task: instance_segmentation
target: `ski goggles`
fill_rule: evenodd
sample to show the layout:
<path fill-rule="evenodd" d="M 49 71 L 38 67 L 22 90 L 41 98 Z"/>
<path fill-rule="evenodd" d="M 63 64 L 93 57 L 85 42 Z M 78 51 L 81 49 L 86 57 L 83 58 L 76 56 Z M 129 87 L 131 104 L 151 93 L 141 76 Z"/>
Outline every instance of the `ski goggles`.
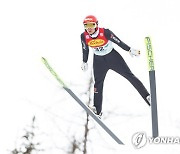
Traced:
<path fill-rule="evenodd" d="M 98 25 L 94 22 L 87 22 L 89 23 L 84 23 L 84 27 L 85 29 L 92 28 L 96 28 L 97 26 Z"/>

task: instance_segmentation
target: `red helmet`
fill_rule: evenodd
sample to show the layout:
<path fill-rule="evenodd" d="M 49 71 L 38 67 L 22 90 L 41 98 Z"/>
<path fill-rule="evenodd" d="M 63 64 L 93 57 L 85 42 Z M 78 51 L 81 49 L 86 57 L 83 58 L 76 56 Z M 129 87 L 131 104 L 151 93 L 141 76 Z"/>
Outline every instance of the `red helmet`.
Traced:
<path fill-rule="evenodd" d="M 90 22 L 96 22 L 94 23 L 98 24 L 98 21 L 96 17 L 92 15 L 87 15 L 89 16 L 86 16 L 83 22 L 83 24 Z"/>

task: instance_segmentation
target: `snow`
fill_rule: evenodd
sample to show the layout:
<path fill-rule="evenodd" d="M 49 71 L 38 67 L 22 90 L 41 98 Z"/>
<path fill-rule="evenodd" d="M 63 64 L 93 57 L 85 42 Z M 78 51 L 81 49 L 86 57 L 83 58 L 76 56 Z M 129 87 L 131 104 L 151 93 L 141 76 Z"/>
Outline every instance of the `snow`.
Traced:
<path fill-rule="evenodd" d="M 124 58 L 135 75 L 149 88 L 149 83 L 144 42 L 144 36 L 151 36 L 154 52 L 156 75 L 159 122 L 159 126 L 160 136 L 178 136 L 180 127 L 179 108 L 179 68 L 180 64 L 179 59 L 179 39 L 180 33 L 179 6 L 178 0 L 128 0 L 124 1 L 120 0 L 114 0 L 110 1 L 106 0 L 68 0 L 64 1 L 52 0 L 15 0 L 17 1 L 8 0 L 6 1 L 0 1 L 0 68 L 1 72 L 0 85 L 0 119 L 1 123 L 0 132 L 0 153 L 5 154 L 15 148 L 16 140 L 20 137 L 25 126 L 30 124 L 33 116 L 36 115 L 39 130 L 47 134 L 40 137 L 46 150 L 42 153 L 54 154 L 59 153 L 64 153 L 63 149 L 67 149 L 72 136 L 82 139 L 83 125 L 85 122 L 85 114 L 78 104 L 60 87 L 58 83 L 49 73 L 42 63 L 40 58 L 43 56 L 47 58 L 49 62 L 62 78 L 72 89 L 75 93 L 85 101 L 87 99 L 83 94 L 87 88 L 87 81 L 91 75 L 92 55 L 90 53 L 89 62 L 89 71 L 85 73 L 81 71 L 82 55 L 80 39 L 80 35 L 83 31 L 82 19 L 89 14 L 93 14 L 98 17 L 100 26 L 109 28 L 126 43 L 134 48 L 142 50 L 140 58 L 132 58 L 124 51 L 115 45 L 114 46 Z M 112 71 L 109 71 L 105 80 L 103 110 L 105 117 L 104 121 L 119 137 L 126 145 L 124 146 L 119 146 L 92 120 L 90 120 L 90 125 L 93 129 L 89 133 L 88 153 L 151 153 L 171 153 L 175 154 L 180 152 L 180 146 L 167 144 L 151 145 L 147 144 L 143 149 L 136 149 L 132 146 L 131 139 L 132 135 L 137 132 L 144 131 L 151 137 L 151 123 L 150 110 L 132 86 L 122 77 Z"/>

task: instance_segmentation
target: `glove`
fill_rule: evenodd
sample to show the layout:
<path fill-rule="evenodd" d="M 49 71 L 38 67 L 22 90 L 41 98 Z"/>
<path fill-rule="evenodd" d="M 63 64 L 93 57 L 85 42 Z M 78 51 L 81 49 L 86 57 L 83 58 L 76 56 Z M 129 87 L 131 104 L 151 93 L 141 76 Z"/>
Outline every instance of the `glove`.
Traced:
<path fill-rule="evenodd" d="M 141 51 L 130 48 L 129 52 L 132 57 L 135 56 L 140 56 L 140 52 Z"/>
<path fill-rule="evenodd" d="M 81 68 L 84 72 L 88 70 L 88 63 L 83 62 L 83 65 L 82 63 Z"/>

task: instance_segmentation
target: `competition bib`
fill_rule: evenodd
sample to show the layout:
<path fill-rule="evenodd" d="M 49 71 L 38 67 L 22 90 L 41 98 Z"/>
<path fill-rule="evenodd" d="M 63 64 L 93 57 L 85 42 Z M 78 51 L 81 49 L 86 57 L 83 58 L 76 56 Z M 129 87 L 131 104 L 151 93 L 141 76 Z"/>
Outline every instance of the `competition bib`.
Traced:
<path fill-rule="evenodd" d="M 113 48 L 112 43 L 111 41 L 108 41 L 107 44 L 103 45 L 105 46 L 96 47 L 92 47 L 92 49 L 95 55 L 103 56 L 111 52 Z"/>
<path fill-rule="evenodd" d="M 83 33 L 85 34 L 85 40 L 87 45 L 92 48 L 93 51 L 95 55 L 97 55 L 102 56 L 107 54 L 111 52 L 113 48 L 112 45 L 112 43 L 109 39 L 108 41 L 104 35 L 104 28 L 99 28 L 99 33 L 97 37 L 95 38 L 91 38 L 89 34 L 87 32 Z"/>

